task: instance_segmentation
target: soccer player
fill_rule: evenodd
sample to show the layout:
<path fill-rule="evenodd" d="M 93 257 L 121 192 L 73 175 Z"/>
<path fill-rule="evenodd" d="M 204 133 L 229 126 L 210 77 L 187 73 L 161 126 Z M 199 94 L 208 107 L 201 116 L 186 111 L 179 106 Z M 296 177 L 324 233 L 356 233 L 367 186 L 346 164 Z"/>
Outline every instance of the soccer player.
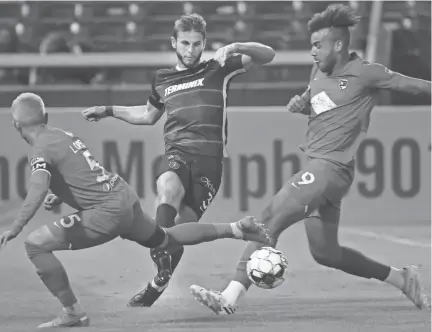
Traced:
<path fill-rule="evenodd" d="M 66 272 L 59 260 L 54 256 L 53 251 L 82 249 L 100 245 L 120 236 L 147 248 L 165 248 L 169 246 L 190 245 L 211 241 L 221 238 L 233 238 L 268 242 L 265 228 L 258 224 L 250 217 L 245 218 L 236 223 L 226 224 L 184 224 L 165 230 L 143 212 L 136 192 L 117 174 L 108 172 L 97 162 L 81 139 L 71 133 L 47 125 L 47 116 L 42 99 L 35 94 L 25 93 L 17 97 L 12 104 L 13 124 L 24 140 L 30 144 L 32 148 L 29 157 L 31 172 L 30 184 L 27 195 L 17 218 L 13 223 L 10 229 L 0 234 L 0 248 L 17 236 L 43 203 L 47 210 L 64 202 L 78 211 L 63 217 L 32 232 L 25 241 L 25 249 L 38 274 L 45 285 L 60 302 L 64 309 L 59 317 L 38 327 L 42 328 L 66 326 L 89 326 L 89 318 L 79 304 L 70 286 Z M 47 195 L 50 188 L 54 194 Z"/>
<path fill-rule="evenodd" d="M 303 169 L 287 181 L 262 212 L 261 221 L 267 226 L 275 246 L 279 236 L 286 228 L 303 219 L 311 253 L 315 261 L 322 265 L 340 270 L 352 275 L 368 279 L 376 279 L 394 286 L 401 291 L 420 309 L 428 307 L 427 299 L 422 290 L 418 268 L 414 266 L 398 269 L 376 261 L 351 248 L 341 245 L 338 240 L 341 201 L 353 182 L 356 151 L 369 126 L 370 114 L 377 100 L 378 89 L 389 89 L 417 94 L 431 94 L 431 82 L 405 76 L 391 71 L 382 65 L 369 63 L 363 60 L 355 53 L 349 53 L 350 35 L 349 28 L 357 23 L 359 18 L 354 15 L 348 6 L 334 5 L 314 16 L 308 23 L 312 46 L 311 53 L 314 63 L 308 88 L 302 96 L 296 96 L 289 101 L 288 111 L 309 115 L 309 123 L 304 150 L 308 159 Z M 232 314 L 238 300 L 251 285 L 246 272 L 246 262 L 252 253 L 262 246 L 256 243 L 249 243 L 241 256 L 233 279 L 222 293 L 212 291 L 196 285 L 190 287 L 193 296 L 216 313 L 225 313 Z"/>
<path fill-rule="evenodd" d="M 160 225 L 168 228 L 186 221 L 198 221 L 213 200 L 221 184 L 222 170 L 222 163 L 227 136 L 227 120 L 226 113 L 227 91 L 229 80 L 236 74 L 243 73 L 254 64 L 264 64 L 272 61 L 275 54 L 272 48 L 258 43 L 233 43 L 218 50 L 212 60 L 201 62 L 201 56 L 206 44 L 206 23 L 200 15 L 188 13 L 175 22 L 173 35 L 170 40 L 177 56 L 177 64 L 175 68 L 158 70 L 153 81 L 151 94 L 146 105 L 129 107 L 115 106 L 110 107 L 98 106 L 83 111 L 83 116 L 90 121 L 96 121 L 107 116 L 111 116 L 135 125 L 154 125 L 166 111 L 167 116 L 164 136 L 165 144 L 165 154 L 159 166 L 157 177 L 157 199 L 156 222 Z M 171 253 L 158 249 L 151 250 L 151 256 L 158 268 L 158 273 L 145 289 L 131 299 L 129 306 L 151 306 L 167 287 L 173 271 L 179 263 L 183 253 L 183 247 Z"/>

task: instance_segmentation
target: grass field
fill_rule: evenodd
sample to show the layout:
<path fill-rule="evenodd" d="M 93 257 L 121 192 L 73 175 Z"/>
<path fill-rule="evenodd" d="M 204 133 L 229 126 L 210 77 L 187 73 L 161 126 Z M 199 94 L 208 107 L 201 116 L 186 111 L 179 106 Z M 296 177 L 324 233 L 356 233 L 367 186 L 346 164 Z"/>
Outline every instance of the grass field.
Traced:
<path fill-rule="evenodd" d="M 100 247 L 77 252 L 63 252 L 58 254 L 69 274 L 72 284 L 91 318 L 91 327 L 82 330 L 89 331 L 159 331 L 253 332 L 260 331 L 350 332 L 357 331 L 431 331 L 430 313 L 417 310 L 406 298 L 393 288 L 375 281 L 356 278 L 334 270 L 321 267 L 314 262 L 309 253 L 303 226 L 299 224 L 287 231 L 281 239 L 279 248 L 286 254 L 290 264 L 290 271 L 287 282 L 275 290 L 261 290 L 253 287 L 234 316 L 216 316 L 193 300 L 188 291 L 189 285 L 194 283 L 218 289 L 226 285 L 244 244 L 233 240 L 225 240 L 187 248 L 185 256 L 167 291 L 152 308 L 138 309 L 125 308 L 128 299 L 154 272 L 147 250 L 126 241 L 116 240 Z M 60 311 L 60 306 L 44 287 L 25 254 L 23 243 L 26 234 L 46 220 L 52 220 L 54 216 L 41 211 L 24 232 L 0 253 L 0 332 L 24 332 L 36 330 L 35 326 L 54 317 Z M 408 264 L 422 264 L 423 280 L 429 294 L 431 289 L 430 223 L 413 223 L 409 225 L 390 225 L 378 224 L 343 227 L 340 236 L 342 243 L 361 250 L 366 254 L 400 268 Z M 2 226 L 10 222 L 9 218 L 3 218 Z M 4 213 L 9 207 L 3 206 L 0 210 Z"/>

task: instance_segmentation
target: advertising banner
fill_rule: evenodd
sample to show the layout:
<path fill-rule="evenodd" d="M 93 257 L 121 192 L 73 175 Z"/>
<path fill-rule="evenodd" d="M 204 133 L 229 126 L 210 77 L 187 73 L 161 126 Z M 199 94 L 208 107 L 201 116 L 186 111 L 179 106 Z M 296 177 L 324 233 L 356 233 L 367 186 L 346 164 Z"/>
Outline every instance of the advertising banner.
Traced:
<path fill-rule="evenodd" d="M 361 145 L 357 157 L 357 169 L 355 181 L 343 204 L 343 222 L 362 224 L 377 221 L 405 223 L 431 220 L 431 158 L 430 154 L 431 124 L 431 110 L 427 107 L 377 107 L 372 113 L 371 124 L 367 137 Z M 228 152 L 230 157 L 225 160 L 222 188 L 204 216 L 206 221 L 227 221 L 245 215 L 258 215 L 272 196 L 291 175 L 301 169 L 305 159 L 298 147 L 303 142 L 307 126 L 307 117 L 289 114 L 284 107 L 234 107 L 229 109 Z M 93 154 L 104 167 L 117 172 L 137 190 L 144 206 L 150 214 L 154 214 L 155 183 L 154 179 L 156 160 L 163 151 L 163 131 L 164 117 L 155 127 L 135 126 L 113 119 L 106 119 L 96 123 L 89 123 L 82 117 L 78 109 L 48 109 L 50 124 L 75 133 L 82 138 Z M 31 149 L 21 138 L 12 125 L 10 112 L 5 110 L 0 113 L 0 201 L 3 205 L 9 201 L 17 201 L 25 197 L 29 174 L 26 156 Z"/>

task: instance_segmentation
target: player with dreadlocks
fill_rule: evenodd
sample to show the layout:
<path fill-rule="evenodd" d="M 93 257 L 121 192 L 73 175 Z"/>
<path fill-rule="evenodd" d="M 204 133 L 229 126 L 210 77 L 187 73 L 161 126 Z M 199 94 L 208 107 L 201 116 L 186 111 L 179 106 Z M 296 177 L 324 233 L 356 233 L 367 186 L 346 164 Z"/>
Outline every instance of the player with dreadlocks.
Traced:
<path fill-rule="evenodd" d="M 353 183 L 356 152 L 367 131 L 371 112 L 377 101 L 379 89 L 388 89 L 416 94 L 431 94 L 431 82 L 405 76 L 391 71 L 382 65 L 364 61 L 355 53 L 349 53 L 350 35 L 349 28 L 355 25 L 359 19 L 347 5 L 332 5 L 322 12 L 315 15 L 308 23 L 311 36 L 311 52 L 314 62 L 308 87 L 302 96 L 294 96 L 287 105 L 290 112 L 306 114 L 309 118 L 306 143 L 302 148 L 308 158 L 304 168 L 290 179 L 274 197 L 262 213 L 260 221 L 267 225 L 275 245 L 281 233 L 290 226 L 304 219 L 307 236 L 311 253 L 316 262 L 322 265 L 343 271 L 349 274 L 368 279 L 376 279 L 394 286 L 399 289 L 420 309 L 429 307 L 420 283 L 419 270 L 416 266 L 410 266 L 400 269 L 378 262 L 351 248 L 341 245 L 338 240 L 341 201 Z M 193 284 L 190 289 L 196 299 L 217 313 L 234 313 L 234 307 L 241 295 L 252 285 L 246 273 L 246 263 L 252 253 L 263 245 L 251 242 L 246 247 L 239 261 L 234 278 L 222 293 L 212 291 Z"/>

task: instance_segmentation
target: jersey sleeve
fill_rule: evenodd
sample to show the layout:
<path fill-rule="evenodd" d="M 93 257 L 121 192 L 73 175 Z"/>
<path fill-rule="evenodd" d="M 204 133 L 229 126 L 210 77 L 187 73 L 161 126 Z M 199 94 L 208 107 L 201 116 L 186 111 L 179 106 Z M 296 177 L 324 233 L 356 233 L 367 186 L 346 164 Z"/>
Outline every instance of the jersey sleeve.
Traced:
<path fill-rule="evenodd" d="M 374 88 L 391 89 L 397 89 L 399 81 L 403 75 L 393 71 L 389 70 L 386 66 L 379 64 L 374 63 L 370 64 L 367 63 L 362 66 L 360 74 L 360 79 L 366 87 Z"/>
<path fill-rule="evenodd" d="M 236 54 L 238 55 L 234 55 L 227 60 L 224 67 L 223 67 L 225 71 L 225 76 L 238 74 L 244 72 L 245 70 L 242 63 L 242 55 L 240 54 Z"/>
<path fill-rule="evenodd" d="M 53 154 L 50 150 L 49 145 L 43 142 L 37 142 L 33 148 L 31 152 L 28 157 L 28 161 L 30 166 L 32 176 L 36 172 L 41 171 L 45 171 L 51 175 L 52 169 L 54 162 Z"/>
<path fill-rule="evenodd" d="M 161 108 L 165 105 L 164 104 L 159 94 L 156 89 L 157 85 L 157 81 L 158 73 L 156 73 L 156 74 L 153 78 L 151 86 L 151 93 L 148 99 L 148 102 L 152 105 L 158 109 L 163 109 Z"/>

